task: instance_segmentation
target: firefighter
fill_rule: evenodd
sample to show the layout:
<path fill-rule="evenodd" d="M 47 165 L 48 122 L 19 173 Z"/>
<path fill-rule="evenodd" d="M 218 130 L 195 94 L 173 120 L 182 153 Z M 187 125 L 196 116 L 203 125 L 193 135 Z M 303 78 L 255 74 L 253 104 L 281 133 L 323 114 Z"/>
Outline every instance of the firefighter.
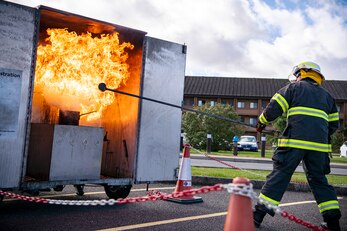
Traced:
<path fill-rule="evenodd" d="M 258 118 L 257 131 L 262 132 L 266 125 L 284 113 L 287 117 L 287 125 L 282 135 L 278 140 L 278 146 L 272 158 L 273 162 L 273 171 L 267 176 L 267 180 L 262 188 L 259 198 L 272 206 L 266 206 L 262 203 L 258 203 L 255 207 L 254 216 L 254 224 L 258 228 L 266 214 L 275 215 L 275 209 L 279 204 L 294 172 L 298 165 L 302 160 L 303 165 L 309 185 L 317 203 L 320 212 L 329 230 L 340 230 L 339 220 L 341 215 L 335 189 L 329 184 L 325 175 L 330 172 L 330 164 L 329 153 L 331 153 L 330 137 L 337 129 L 339 125 L 339 117 L 335 101 L 332 97 L 321 85 L 325 79 L 318 64 L 311 62 L 302 62 L 293 68 L 291 75 L 294 77 L 294 81 L 281 89 L 271 98 L 270 102 Z"/>

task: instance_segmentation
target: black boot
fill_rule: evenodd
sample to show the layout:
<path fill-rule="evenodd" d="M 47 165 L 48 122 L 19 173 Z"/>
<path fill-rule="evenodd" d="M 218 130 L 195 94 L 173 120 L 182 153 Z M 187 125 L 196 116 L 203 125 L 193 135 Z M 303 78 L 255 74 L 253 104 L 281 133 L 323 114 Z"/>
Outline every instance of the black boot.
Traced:
<path fill-rule="evenodd" d="M 273 216 L 275 215 L 275 213 L 272 209 L 268 209 L 265 205 L 261 204 L 257 204 L 256 206 L 255 204 L 255 211 L 253 212 L 254 224 L 256 228 L 260 227 L 260 225 L 262 222 L 266 214 Z"/>
<path fill-rule="evenodd" d="M 339 225 L 339 221 L 340 220 L 337 219 L 333 220 L 327 221 L 327 226 L 328 230 L 333 231 L 341 231 L 340 224 Z"/>
<path fill-rule="evenodd" d="M 266 214 L 267 213 L 260 210 L 256 210 L 253 212 L 254 226 L 257 228 L 259 228 Z"/>
<path fill-rule="evenodd" d="M 331 231 L 341 231 L 341 229 L 340 225 L 339 220 L 341 217 L 341 212 L 337 209 L 333 209 L 335 210 L 330 210 L 326 212 L 323 213 L 323 217 L 325 222 L 327 223 L 327 228 Z"/>

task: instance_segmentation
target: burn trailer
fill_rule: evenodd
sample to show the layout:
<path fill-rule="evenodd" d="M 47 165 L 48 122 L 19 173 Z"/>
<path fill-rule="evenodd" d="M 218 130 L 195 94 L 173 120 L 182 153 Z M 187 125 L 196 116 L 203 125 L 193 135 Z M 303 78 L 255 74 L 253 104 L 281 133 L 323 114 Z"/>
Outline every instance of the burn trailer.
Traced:
<path fill-rule="evenodd" d="M 83 186 L 87 184 L 95 184 L 104 186 L 107 196 L 114 199 L 127 196 L 133 184 L 175 181 L 180 151 L 181 111 L 175 108 L 111 92 L 106 96 L 98 90 L 99 82 L 114 82 L 114 77 L 107 79 L 103 73 L 107 67 L 93 67 L 88 75 L 81 71 L 87 61 L 94 63 L 101 55 L 91 52 L 89 41 L 108 39 L 116 34 L 123 53 L 119 56 L 120 64 L 111 68 L 110 72 L 117 70 L 123 74 L 127 71 L 126 77 L 117 82 L 117 89 L 140 96 L 159 99 L 179 106 L 183 99 L 183 90 L 185 70 L 186 46 L 146 36 L 145 32 L 55 9 L 44 6 L 33 8 L 0 0 L 0 41 L 0 138 L 0 189 L 4 191 L 40 190 L 50 188 L 58 190 L 67 185 Z M 74 49 L 73 44 L 85 45 L 84 54 L 91 53 L 81 60 L 71 60 L 62 64 L 47 62 L 48 58 L 61 60 L 67 57 L 66 52 L 60 53 L 51 49 L 48 54 L 47 48 L 53 45 L 52 36 L 59 36 L 59 32 L 78 37 L 74 42 L 65 41 L 64 47 Z M 111 62 L 115 51 L 110 48 Z M 87 42 L 81 36 L 90 36 Z M 70 62 L 73 68 L 67 67 Z"/>

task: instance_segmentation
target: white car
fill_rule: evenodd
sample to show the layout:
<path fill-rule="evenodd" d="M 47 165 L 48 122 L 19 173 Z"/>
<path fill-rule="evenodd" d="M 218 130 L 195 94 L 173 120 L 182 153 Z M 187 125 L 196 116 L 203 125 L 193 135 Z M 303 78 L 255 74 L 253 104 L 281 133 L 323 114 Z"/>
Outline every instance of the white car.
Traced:
<path fill-rule="evenodd" d="M 257 152 L 258 150 L 258 143 L 255 136 L 241 136 L 240 139 L 237 144 L 237 149 L 240 151 L 246 150 L 250 151 L 254 151 Z"/>
<path fill-rule="evenodd" d="M 345 141 L 340 148 L 340 157 L 347 157 L 347 141 Z"/>

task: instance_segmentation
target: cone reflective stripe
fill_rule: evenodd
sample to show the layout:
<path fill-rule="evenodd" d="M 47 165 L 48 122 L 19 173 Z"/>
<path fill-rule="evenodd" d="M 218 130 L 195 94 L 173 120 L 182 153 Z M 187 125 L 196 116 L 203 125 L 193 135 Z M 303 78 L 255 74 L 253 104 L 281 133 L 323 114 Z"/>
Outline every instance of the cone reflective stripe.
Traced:
<path fill-rule="evenodd" d="M 190 152 L 190 145 L 185 143 L 184 148 L 183 155 L 181 160 L 179 172 L 175 190 L 174 192 L 181 192 L 185 190 L 189 190 L 192 189 L 192 178 L 191 173 Z M 184 196 L 186 197 L 175 198 L 171 198 L 167 200 L 172 202 L 188 204 L 193 203 L 203 202 L 202 198 L 201 197 L 193 196 Z"/>
<path fill-rule="evenodd" d="M 231 193 L 229 203 L 227 214 L 224 227 L 224 231 L 254 231 L 253 214 L 252 205 L 252 201 L 250 197 Z M 250 184 L 250 180 L 243 178 L 238 177 L 233 180 L 232 184 Z"/>

